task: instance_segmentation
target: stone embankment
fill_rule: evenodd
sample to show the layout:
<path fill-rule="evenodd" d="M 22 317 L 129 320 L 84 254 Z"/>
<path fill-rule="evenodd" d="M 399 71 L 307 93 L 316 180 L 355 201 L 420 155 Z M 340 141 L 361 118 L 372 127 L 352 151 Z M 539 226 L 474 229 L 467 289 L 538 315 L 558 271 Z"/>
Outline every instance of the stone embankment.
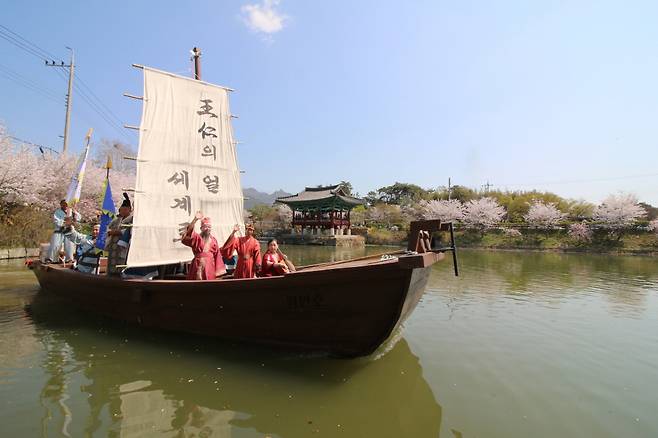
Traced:
<path fill-rule="evenodd" d="M 6 249 L 0 249 L 0 260 L 14 259 L 18 259 L 30 257 L 38 257 L 39 253 L 39 248 L 12 248 Z"/>

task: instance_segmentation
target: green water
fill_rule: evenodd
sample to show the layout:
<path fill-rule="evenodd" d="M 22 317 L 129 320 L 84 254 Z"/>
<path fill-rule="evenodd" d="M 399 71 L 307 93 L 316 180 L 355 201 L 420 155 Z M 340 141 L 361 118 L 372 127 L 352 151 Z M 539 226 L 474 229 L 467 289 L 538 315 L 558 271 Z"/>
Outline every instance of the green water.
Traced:
<path fill-rule="evenodd" d="M 64 436 L 271 437 L 657 437 L 658 433 L 658 262 L 652 258 L 635 257 L 462 251 L 460 259 L 462 277 L 454 278 L 448 261 L 434 267 L 425 296 L 403 330 L 395 335 L 395 340 L 368 359 L 345 360 L 267 350 L 194 337 L 146 331 L 82 314 L 40 295 L 33 274 L 17 263 L 0 264 L 0 437 Z M 361 256 L 365 250 L 344 250 L 316 247 L 287 247 L 288 254 L 299 264 Z"/>

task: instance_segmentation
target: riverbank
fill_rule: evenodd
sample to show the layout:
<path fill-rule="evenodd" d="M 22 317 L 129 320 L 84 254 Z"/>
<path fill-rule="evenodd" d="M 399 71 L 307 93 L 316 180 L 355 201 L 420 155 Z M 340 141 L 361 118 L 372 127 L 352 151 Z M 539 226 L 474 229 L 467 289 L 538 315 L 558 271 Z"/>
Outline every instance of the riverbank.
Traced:
<path fill-rule="evenodd" d="M 456 230 L 455 235 L 457 247 L 478 249 L 520 251 L 537 251 L 556 252 L 653 255 L 658 255 L 658 235 L 654 233 L 630 231 L 613 232 L 605 230 L 599 230 L 593 233 L 588 240 L 578 240 L 573 238 L 564 230 L 536 230 L 528 229 L 511 233 L 507 230 L 496 229 L 484 231 L 470 230 Z M 368 230 L 366 237 L 366 244 L 406 246 L 407 237 L 405 232 L 380 229 Z"/>
<path fill-rule="evenodd" d="M 0 260 L 20 259 L 30 257 L 37 257 L 39 254 L 39 248 L 3 248 L 5 249 L 0 248 Z"/>

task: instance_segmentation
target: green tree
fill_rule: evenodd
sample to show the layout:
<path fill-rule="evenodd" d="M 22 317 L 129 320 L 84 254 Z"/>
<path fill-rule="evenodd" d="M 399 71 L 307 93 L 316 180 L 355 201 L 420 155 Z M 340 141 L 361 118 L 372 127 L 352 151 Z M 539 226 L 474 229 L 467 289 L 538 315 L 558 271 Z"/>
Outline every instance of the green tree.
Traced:
<path fill-rule="evenodd" d="M 380 202 L 397 205 L 408 205 L 413 204 L 421 200 L 429 197 L 429 192 L 417 185 L 413 184 L 397 182 L 393 185 L 380 188 L 375 192 L 369 192 L 366 199 L 370 204 L 374 204 Z"/>
<path fill-rule="evenodd" d="M 352 185 L 351 182 L 347 181 L 342 181 L 338 184 L 341 186 L 342 186 L 343 190 L 347 195 L 352 196 L 353 196 L 354 190 Z"/>
<path fill-rule="evenodd" d="M 653 206 L 650 204 L 644 202 L 640 202 L 639 205 L 646 210 L 647 214 L 647 220 L 651 221 L 657 218 L 658 218 L 658 208 Z"/>

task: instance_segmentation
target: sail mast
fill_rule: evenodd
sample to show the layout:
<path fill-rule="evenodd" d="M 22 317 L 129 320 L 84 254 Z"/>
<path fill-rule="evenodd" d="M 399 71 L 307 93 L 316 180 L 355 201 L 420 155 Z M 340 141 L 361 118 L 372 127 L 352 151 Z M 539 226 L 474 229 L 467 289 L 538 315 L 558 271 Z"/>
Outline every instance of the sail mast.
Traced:
<path fill-rule="evenodd" d="M 199 80 L 201 80 L 201 50 L 194 46 L 191 52 L 193 53 L 192 59 L 194 63 L 194 79 Z"/>

